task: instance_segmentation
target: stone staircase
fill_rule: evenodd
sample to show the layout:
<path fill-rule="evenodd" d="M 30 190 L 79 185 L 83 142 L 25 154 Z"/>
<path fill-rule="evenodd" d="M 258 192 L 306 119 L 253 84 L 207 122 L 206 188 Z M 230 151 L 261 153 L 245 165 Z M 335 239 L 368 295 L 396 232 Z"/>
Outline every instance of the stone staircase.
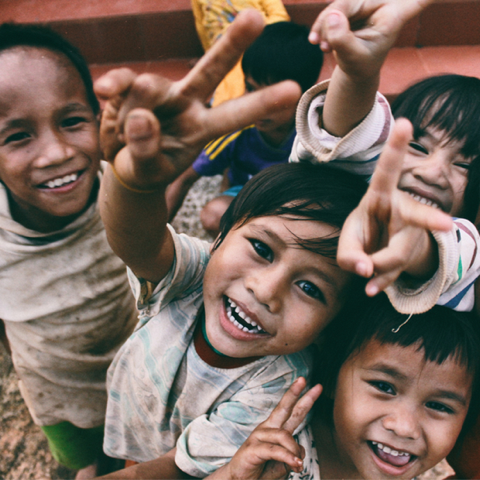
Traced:
<path fill-rule="evenodd" d="M 138 72 L 148 71 L 159 73 L 173 79 L 181 78 L 202 54 L 202 49 L 196 34 L 189 0 L 0 0 L 0 21 L 11 21 L 33 23 L 47 23 L 68 38 L 81 49 L 91 66 L 93 76 L 97 77 L 109 69 L 121 65 L 126 65 Z M 400 34 L 396 47 L 391 51 L 382 71 L 380 90 L 391 99 L 411 83 L 430 75 L 450 72 L 480 77 L 480 0 L 438 0 L 417 17 L 407 24 Z M 283 0 L 293 21 L 310 26 L 319 13 L 330 2 L 315 0 Z M 320 79 L 329 78 L 335 63 L 331 55 L 327 55 Z"/>

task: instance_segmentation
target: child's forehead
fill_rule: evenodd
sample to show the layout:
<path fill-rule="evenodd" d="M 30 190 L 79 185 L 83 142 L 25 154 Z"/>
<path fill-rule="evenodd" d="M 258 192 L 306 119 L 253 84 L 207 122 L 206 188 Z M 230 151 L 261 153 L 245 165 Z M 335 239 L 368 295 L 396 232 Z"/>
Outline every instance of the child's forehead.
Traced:
<path fill-rule="evenodd" d="M 60 74 L 70 80 L 80 78 L 80 74 L 70 60 L 63 54 L 57 51 L 42 47 L 37 47 L 26 45 L 21 45 L 9 48 L 0 52 L 0 69 L 7 67 L 10 69 L 25 69 L 26 65 L 30 67 L 28 71 L 35 70 L 35 74 L 42 71 Z"/>

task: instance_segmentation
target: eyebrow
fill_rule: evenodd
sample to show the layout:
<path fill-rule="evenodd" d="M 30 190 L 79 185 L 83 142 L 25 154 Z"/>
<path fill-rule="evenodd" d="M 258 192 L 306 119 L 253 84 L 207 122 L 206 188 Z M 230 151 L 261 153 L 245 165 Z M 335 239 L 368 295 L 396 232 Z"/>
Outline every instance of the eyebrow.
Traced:
<path fill-rule="evenodd" d="M 0 136 L 4 135 L 5 134 L 10 130 L 17 128 L 24 128 L 28 122 L 24 119 L 18 118 L 16 119 L 12 119 L 7 121 L 4 126 L 0 130 Z"/>
<path fill-rule="evenodd" d="M 273 242 L 281 246 L 286 247 L 290 247 L 290 244 L 286 243 L 281 237 L 274 232 L 266 228 L 255 225 L 251 225 L 252 230 L 256 231 L 258 235 L 265 234 L 272 239 Z M 313 269 L 314 273 L 325 282 L 337 291 L 340 290 L 337 283 L 331 276 L 324 272 L 318 269 Z M 332 266 L 340 269 L 337 264 Z"/>
<path fill-rule="evenodd" d="M 399 380 L 405 381 L 408 380 L 408 377 L 400 372 L 400 371 L 390 365 L 380 362 L 366 368 L 365 370 L 374 371 L 387 374 L 388 375 Z"/>
<path fill-rule="evenodd" d="M 397 379 L 401 381 L 408 381 L 410 378 L 403 374 L 398 370 L 396 368 L 382 362 L 380 362 L 364 369 L 370 371 L 374 371 L 387 374 L 393 378 Z M 455 401 L 459 403 L 463 406 L 467 406 L 467 402 L 466 398 L 462 395 L 450 390 L 438 390 L 435 394 L 435 396 L 445 399 L 449 399 Z"/>

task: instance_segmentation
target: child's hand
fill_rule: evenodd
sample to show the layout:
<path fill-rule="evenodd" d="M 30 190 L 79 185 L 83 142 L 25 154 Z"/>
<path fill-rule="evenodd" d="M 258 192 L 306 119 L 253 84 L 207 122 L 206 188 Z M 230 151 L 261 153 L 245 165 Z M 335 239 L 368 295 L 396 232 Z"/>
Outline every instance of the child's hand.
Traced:
<path fill-rule="evenodd" d="M 378 73 L 388 52 L 393 45 L 403 25 L 435 0 L 336 0 L 324 9 L 313 24 L 309 38 L 312 43 L 319 43 L 322 50 L 326 52 L 333 51 L 338 64 L 344 72 L 358 79 L 366 79 Z"/>
<path fill-rule="evenodd" d="M 127 69 L 112 70 L 96 82 L 95 91 L 100 98 L 107 101 L 102 120 L 101 131 L 102 145 L 106 159 L 114 165 L 117 175 L 126 185 L 142 191 L 165 187 L 190 165 L 208 141 L 253 123 L 256 119 L 295 104 L 301 93 L 296 82 L 287 82 L 266 88 L 210 109 L 204 106 L 217 85 L 238 60 L 243 52 L 263 30 L 263 19 L 257 11 L 247 10 L 238 15 L 231 27 L 182 80 L 175 82 L 150 74 L 136 75 Z"/>
<path fill-rule="evenodd" d="M 397 279 L 404 272 L 416 277 L 425 277 L 434 273 L 438 263 L 436 244 L 429 232 L 433 230 L 448 231 L 454 226 L 451 217 L 437 209 L 421 204 L 405 192 L 400 191 L 397 187 L 405 154 L 412 135 L 412 126 L 406 119 L 399 119 L 396 124 L 391 136 L 380 158 L 368 190 L 358 207 L 350 214 L 342 230 L 339 242 L 337 260 L 340 267 L 368 278 L 375 275 L 367 284 L 366 293 L 371 296 L 383 290 Z"/>
<path fill-rule="evenodd" d="M 295 430 L 305 418 L 322 391 L 322 387 L 318 385 L 309 390 L 303 397 L 299 398 L 306 385 L 305 378 L 298 378 L 284 395 L 277 406 L 270 415 L 268 419 L 257 427 L 234 456 L 229 463 L 207 478 L 211 480 L 218 479 L 227 480 L 250 480 L 267 479 L 271 480 L 285 478 L 290 469 L 300 473 L 302 469 L 302 459 L 304 455 L 303 447 L 299 446 L 292 435 Z"/>

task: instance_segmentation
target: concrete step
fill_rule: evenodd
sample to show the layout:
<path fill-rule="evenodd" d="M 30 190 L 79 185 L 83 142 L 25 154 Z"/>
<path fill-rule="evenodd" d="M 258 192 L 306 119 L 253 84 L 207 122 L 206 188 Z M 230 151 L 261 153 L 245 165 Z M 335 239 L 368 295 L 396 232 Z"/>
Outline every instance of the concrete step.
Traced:
<path fill-rule="evenodd" d="M 0 21 L 13 21 L 31 23 L 47 23 L 68 38 L 80 48 L 92 67 L 93 76 L 97 77 L 111 67 L 127 65 L 139 72 L 152 71 L 174 79 L 181 78 L 203 53 L 195 29 L 189 0 L 62 0 L 0 0 Z M 449 72 L 480 76 L 480 0 L 438 0 L 407 24 L 401 32 L 396 46 L 389 55 L 382 73 L 380 89 L 391 98 L 411 83 L 432 74 Z M 293 21 L 310 26 L 319 13 L 330 2 L 314 0 L 283 0 Z M 327 55 L 321 78 L 328 78 L 333 70 L 334 59 Z"/>

